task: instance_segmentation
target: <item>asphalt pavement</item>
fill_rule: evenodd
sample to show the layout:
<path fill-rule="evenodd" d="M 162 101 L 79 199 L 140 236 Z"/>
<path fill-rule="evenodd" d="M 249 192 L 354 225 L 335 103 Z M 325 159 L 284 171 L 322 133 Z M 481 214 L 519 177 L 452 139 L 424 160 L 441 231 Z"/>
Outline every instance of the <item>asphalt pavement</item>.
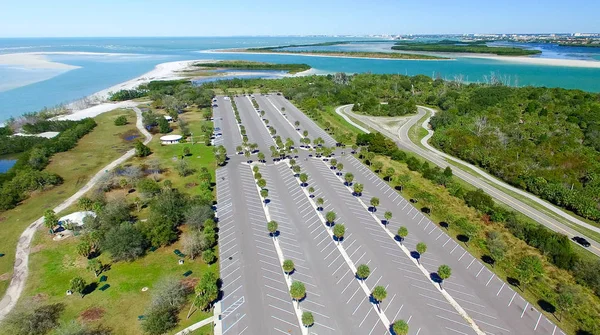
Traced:
<path fill-rule="evenodd" d="M 279 223 L 278 244 L 285 259 L 292 259 L 297 267 L 290 277 L 305 284 L 308 293 L 300 303 L 300 310 L 313 312 L 315 323 L 308 331 L 312 334 L 390 334 L 390 323 L 401 318 L 409 323 L 411 334 L 477 334 L 475 327 L 488 334 L 564 334 L 555 324 L 523 299 L 517 289 L 494 275 L 487 266 L 469 254 L 441 228 L 401 196 L 355 158 L 349 155 L 336 157 L 365 189 L 360 197 L 354 196 L 338 174 L 323 160 L 308 156 L 308 151 L 300 150 L 296 160 L 309 177 L 308 185 L 302 188 L 285 160 L 257 164 L 270 192 L 266 206 L 271 219 Z M 291 299 L 276 248 L 266 229 L 267 218 L 250 166 L 243 156 L 230 153 L 227 164 L 217 170 L 217 213 L 219 224 L 220 267 L 223 293 L 220 317 L 224 334 L 303 334 Z M 321 137 L 331 146 L 336 142 L 311 120 L 295 114 L 301 113 L 282 97 L 271 95 L 255 97 L 266 117 L 284 139 L 297 133 L 293 123 L 297 118 L 313 137 Z M 256 139 L 261 151 L 271 146 L 272 138 L 249 99 L 241 95 L 235 100 L 249 136 Z M 417 242 L 426 242 L 429 250 L 418 260 L 428 273 L 424 273 L 411 256 L 403 252 L 399 244 L 386 230 L 395 232 L 400 225 L 409 227 L 409 237 L 401 243 L 413 252 Z M 231 122 L 234 111 L 225 109 L 215 110 L 215 118 L 222 117 L 223 144 L 228 148 L 241 138 L 236 124 Z M 337 213 L 335 224 L 344 224 L 347 231 L 342 241 L 335 241 L 323 218 L 327 210 Z M 453 269 L 451 278 L 443 282 L 443 293 L 436 282 L 435 273 L 440 264 L 447 264 Z M 379 285 L 386 287 L 388 297 L 377 307 L 369 296 L 370 290 Z M 366 263 L 372 272 L 363 283 L 354 275 L 355 267 Z M 364 205 L 373 196 L 381 198 L 376 211 L 369 211 Z M 381 224 L 385 210 L 393 211 L 393 219 L 386 225 Z M 473 327 L 461 314 L 454 303 L 464 310 L 477 326 Z M 317 210 L 314 200 L 320 197 L 325 199 L 323 211 Z M 308 187 L 315 187 L 314 195 L 308 194 Z M 219 97 L 219 106 L 228 104 Z"/>

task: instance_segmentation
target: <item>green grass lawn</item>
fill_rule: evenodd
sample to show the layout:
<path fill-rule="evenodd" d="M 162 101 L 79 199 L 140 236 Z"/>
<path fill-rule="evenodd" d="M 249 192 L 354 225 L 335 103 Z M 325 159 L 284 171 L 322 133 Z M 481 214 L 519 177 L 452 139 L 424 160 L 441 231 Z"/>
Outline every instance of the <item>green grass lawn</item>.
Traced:
<path fill-rule="evenodd" d="M 46 209 L 53 208 L 73 194 L 104 166 L 120 156 L 133 146 L 133 141 L 125 141 L 125 137 L 139 134 L 135 125 L 135 113 L 131 110 L 117 110 L 101 115 L 95 118 L 98 125 L 92 132 L 82 138 L 72 150 L 54 155 L 46 170 L 58 174 L 64 178 L 64 184 L 41 192 L 37 192 L 14 209 L 0 213 L 0 253 L 7 254 L 0 258 L 0 296 L 3 296 L 12 275 L 12 269 L 15 258 L 15 251 L 18 238 L 26 227 L 41 216 Z M 124 126 L 115 126 L 113 122 L 119 115 L 126 115 L 130 123 Z"/>
<path fill-rule="evenodd" d="M 19 304 L 29 303 L 33 299 L 47 303 L 62 302 L 66 304 L 66 309 L 60 320 L 84 320 L 82 313 L 96 309 L 102 316 L 97 320 L 85 321 L 91 325 L 100 324 L 112 328 L 115 334 L 141 334 L 140 322 L 137 317 L 143 314 L 150 302 L 153 284 L 166 277 L 176 277 L 193 286 L 205 271 L 214 271 L 218 274 L 218 262 L 209 266 L 200 259 L 192 260 L 186 259 L 184 265 L 179 265 L 177 256 L 172 252 L 176 249 L 182 249 L 181 242 L 149 252 L 143 257 L 133 262 L 118 262 L 111 265 L 111 269 L 104 274 L 109 278 L 106 282 L 110 287 L 104 291 L 99 290 L 105 283 L 98 283 L 98 287 L 82 299 L 77 295 L 67 296 L 65 293 L 72 278 L 79 275 L 89 283 L 98 282 L 91 271 L 86 270 L 87 260 L 76 253 L 77 237 L 72 237 L 59 242 L 53 241 L 45 231 L 39 231 L 35 238 L 30 261 L 30 275 L 24 292 Z M 194 140 L 195 144 L 180 144 L 164 146 L 160 144 L 160 134 L 155 134 L 149 146 L 153 152 L 149 157 L 131 159 L 127 164 L 143 164 L 151 159 L 159 159 L 164 172 L 158 177 L 162 180 L 169 179 L 175 188 L 191 195 L 198 193 L 197 173 L 184 177 L 179 176 L 174 169 L 175 164 L 174 157 L 181 157 L 183 146 L 189 146 L 193 154 L 185 158 L 193 169 L 198 170 L 205 165 L 214 176 L 215 162 L 212 147 L 204 145 L 203 139 L 198 138 Z M 208 312 L 195 312 L 190 319 L 186 319 L 192 297 L 190 295 L 188 304 L 183 307 L 179 315 L 180 323 L 170 334 L 178 331 L 212 315 L 212 311 Z M 193 110 L 179 116 L 187 121 L 192 133 L 200 134 L 200 126 L 204 122 L 200 111 Z M 123 190 L 112 191 L 108 196 L 119 194 L 125 196 L 126 201 L 132 201 L 137 195 L 137 191 L 129 194 Z M 195 334 L 212 334 L 212 325 L 196 330 Z M 104 264 L 110 264 L 110 258 L 105 253 L 98 257 Z M 147 210 L 135 214 L 141 219 L 146 218 Z M 172 123 L 174 135 L 179 133 L 176 123 Z M 64 212 L 76 210 L 76 206 L 71 206 Z M 182 275 L 188 271 L 193 271 L 187 278 Z M 182 236 L 187 232 L 185 225 L 182 229 Z M 148 291 L 142 293 L 142 287 L 149 287 Z"/>
<path fill-rule="evenodd" d="M 194 260 L 186 259 L 184 265 L 179 265 L 177 256 L 172 252 L 177 248 L 181 249 L 180 243 L 151 252 L 135 262 L 121 262 L 113 263 L 110 270 L 103 274 L 109 279 L 101 284 L 91 271 L 86 270 L 87 260 L 76 253 L 77 238 L 71 237 L 60 242 L 52 241 L 48 234 L 41 233 L 36 235 L 35 246 L 30 258 L 31 270 L 21 303 L 27 303 L 33 299 L 47 303 L 61 302 L 66 304 L 66 310 L 61 316 L 61 320 L 68 321 L 78 319 L 92 325 L 100 324 L 112 328 L 115 334 L 141 334 L 138 318 L 142 314 L 150 302 L 153 285 L 163 277 L 175 277 L 194 285 L 205 270 L 218 271 L 216 265 L 207 266 L 199 259 Z M 98 283 L 98 287 L 83 298 L 76 294 L 69 296 L 65 294 L 71 279 L 80 275 L 89 283 Z M 189 308 L 189 303 L 181 310 L 178 331 L 213 314 L 197 311 L 189 319 L 185 319 Z M 101 310 L 101 317 L 97 320 L 86 320 L 81 313 L 94 308 Z M 98 257 L 104 264 L 110 264 L 110 259 L 104 254 Z M 105 292 L 98 290 L 105 284 L 111 285 Z M 188 271 L 193 271 L 187 278 L 182 275 Z M 149 291 L 141 292 L 143 287 L 148 287 Z"/>

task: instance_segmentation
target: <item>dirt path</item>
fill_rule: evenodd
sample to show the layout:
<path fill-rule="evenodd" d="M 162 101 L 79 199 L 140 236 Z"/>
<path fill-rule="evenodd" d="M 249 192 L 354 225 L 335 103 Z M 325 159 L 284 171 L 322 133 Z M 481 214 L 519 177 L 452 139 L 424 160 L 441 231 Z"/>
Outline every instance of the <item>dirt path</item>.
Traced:
<path fill-rule="evenodd" d="M 28 264 L 31 242 L 35 233 L 43 223 L 43 216 L 28 226 L 21 235 L 18 242 L 12 278 L 5 295 L 0 302 L 0 321 L 4 319 L 15 306 L 24 288 L 28 274 Z M 136 150 L 132 149 L 123 155 L 103 168 L 95 175 L 78 191 L 70 197 L 54 208 L 55 213 L 59 213 L 73 204 L 86 193 L 93 188 L 103 175 L 117 166 L 134 156 Z M 136 114 L 136 126 L 141 133 L 145 136 L 144 144 L 149 143 L 153 136 L 143 127 L 141 110 L 136 107 L 132 107 Z"/>

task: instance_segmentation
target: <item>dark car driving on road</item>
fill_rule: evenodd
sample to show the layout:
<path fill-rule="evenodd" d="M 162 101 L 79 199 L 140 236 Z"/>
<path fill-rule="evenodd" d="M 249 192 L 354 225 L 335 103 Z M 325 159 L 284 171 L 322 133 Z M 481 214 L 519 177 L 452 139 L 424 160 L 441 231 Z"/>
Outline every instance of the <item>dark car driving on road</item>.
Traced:
<path fill-rule="evenodd" d="M 571 239 L 576 242 L 585 247 L 589 247 L 590 245 L 590 243 L 584 238 L 577 236 L 576 236 Z"/>

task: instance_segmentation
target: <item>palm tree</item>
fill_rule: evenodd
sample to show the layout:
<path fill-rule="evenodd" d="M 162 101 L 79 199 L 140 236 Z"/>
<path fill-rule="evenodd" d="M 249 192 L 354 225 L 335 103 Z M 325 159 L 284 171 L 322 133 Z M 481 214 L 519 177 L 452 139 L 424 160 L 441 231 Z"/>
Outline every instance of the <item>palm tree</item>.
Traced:
<path fill-rule="evenodd" d="M 248 159 L 249 159 L 251 154 L 250 151 L 246 150 L 245 152 L 244 150 L 244 156 Z"/>
<path fill-rule="evenodd" d="M 239 146 L 236 146 L 236 151 L 237 153 L 241 153 L 243 151 L 243 147 L 241 145 L 237 145 Z"/>
<path fill-rule="evenodd" d="M 407 335 L 409 330 L 409 326 L 407 322 L 403 320 L 398 320 L 394 322 L 392 326 L 392 330 L 394 331 L 395 335 Z"/>
<path fill-rule="evenodd" d="M 326 221 L 329 227 L 331 227 L 334 223 L 337 217 L 335 212 L 331 211 L 330 211 L 326 213 Z"/>
<path fill-rule="evenodd" d="M 299 174 L 301 170 L 300 166 L 298 165 L 294 165 L 292 169 L 295 174 Z"/>
<path fill-rule="evenodd" d="M 427 250 L 427 246 L 425 243 L 421 242 L 419 242 L 416 246 L 416 250 L 419 255 L 419 258 L 417 259 L 420 265 L 420 258 Z"/>
<path fill-rule="evenodd" d="M 308 191 L 311 196 L 312 197 L 315 191 L 314 186 L 313 188 L 312 186 L 308 188 Z"/>
<path fill-rule="evenodd" d="M 344 175 L 344 179 L 347 186 L 350 186 L 352 184 L 354 177 L 352 173 L 351 172 L 348 172 Z"/>
<path fill-rule="evenodd" d="M 355 184 L 354 185 L 354 193 L 355 195 L 359 196 L 361 195 L 364 188 L 363 184 L 357 183 Z"/>
<path fill-rule="evenodd" d="M 302 134 L 303 136 L 303 137 L 307 138 L 309 134 L 307 130 L 304 130 Z"/>
<path fill-rule="evenodd" d="M 356 272 L 356 276 L 359 280 L 363 281 L 368 278 L 368 277 L 370 274 L 370 270 L 367 264 L 362 264 L 360 265 L 359 265 Z"/>
<path fill-rule="evenodd" d="M 400 226 L 397 232 L 397 234 L 400 238 L 400 242 L 402 245 L 402 243 L 407 236 L 408 234 L 408 229 L 404 226 Z"/>
<path fill-rule="evenodd" d="M 395 172 L 394 168 L 390 167 L 388 167 L 385 172 L 386 178 L 389 182 L 392 181 L 392 176 L 393 176 Z"/>
<path fill-rule="evenodd" d="M 80 294 L 82 299 L 84 297 L 84 293 L 86 285 L 86 281 L 81 277 L 76 277 L 70 280 L 70 289 L 72 292 L 76 292 Z"/>
<path fill-rule="evenodd" d="M 294 263 L 293 261 L 288 259 L 283 262 L 282 267 L 284 271 L 288 277 L 289 279 L 289 275 L 294 271 L 295 267 Z"/>
<path fill-rule="evenodd" d="M 318 197 L 320 198 L 317 198 L 316 203 L 318 205 L 317 210 L 322 211 L 323 209 L 324 199 L 322 197 Z"/>
<path fill-rule="evenodd" d="M 358 146 L 357 144 L 353 144 L 352 147 L 353 154 L 354 153 L 356 153 L 357 148 L 358 150 Z"/>
<path fill-rule="evenodd" d="M 387 294 L 387 293 L 386 289 L 382 286 L 376 286 L 373 290 L 371 294 L 371 295 L 373 299 L 377 305 L 378 309 L 381 302 L 386 298 Z"/>
<path fill-rule="evenodd" d="M 314 318 L 312 313 L 307 311 L 304 311 L 301 318 L 302 322 L 303 325 L 307 328 L 308 328 L 314 324 Z"/>
<path fill-rule="evenodd" d="M 337 240 L 338 244 L 339 244 L 342 239 L 344 238 L 345 232 L 345 226 L 342 224 L 336 224 L 333 229 L 333 233 Z"/>
<path fill-rule="evenodd" d="M 268 190 L 266 189 L 261 189 L 260 194 L 263 199 L 264 199 L 265 201 L 268 196 Z"/>
<path fill-rule="evenodd" d="M 380 161 L 375 161 L 374 163 L 373 161 L 373 166 L 375 169 L 375 171 L 379 173 L 383 167 L 383 163 Z"/>
<path fill-rule="evenodd" d="M 258 158 L 260 162 L 264 162 L 266 157 L 265 158 L 265 154 L 261 152 L 260 151 L 257 155 L 257 159 Z"/>
<path fill-rule="evenodd" d="M 375 153 L 371 152 L 369 152 L 366 154 L 366 158 L 369 163 L 369 166 L 371 166 L 373 162 L 373 160 L 375 157 Z"/>
<path fill-rule="evenodd" d="M 308 177 L 309 176 L 305 173 L 303 173 L 299 175 L 299 178 L 301 182 L 303 187 L 307 185 Z"/>
<path fill-rule="evenodd" d="M 451 268 L 447 265 L 440 265 L 438 269 L 437 273 L 441 280 L 439 284 L 441 290 L 442 288 L 442 281 L 446 280 L 446 279 L 450 278 L 451 274 Z"/>
<path fill-rule="evenodd" d="M 44 224 L 46 228 L 48 228 L 50 233 L 52 234 L 55 226 L 58 225 L 59 221 L 58 217 L 52 209 L 49 209 L 45 211 L 44 216 Z"/>
<path fill-rule="evenodd" d="M 295 121 L 295 123 L 294 124 L 297 130 L 299 129 L 300 123 L 299 121 Z"/>
<path fill-rule="evenodd" d="M 331 167 L 336 167 L 337 163 L 338 163 L 337 160 L 338 159 L 331 159 L 330 162 Z"/>
<path fill-rule="evenodd" d="M 386 224 L 388 224 L 391 219 L 393 215 L 391 211 L 386 211 L 384 214 L 384 216 Z"/>
<path fill-rule="evenodd" d="M 273 238 L 274 239 L 276 238 L 276 234 L 278 229 L 278 225 L 276 221 L 269 221 L 267 225 L 267 228 L 270 234 Z"/>
<path fill-rule="evenodd" d="M 342 171 L 344 167 L 345 166 L 341 163 L 339 163 L 336 165 L 336 169 L 339 171 L 335 174 L 339 175 L 342 175 Z"/>
<path fill-rule="evenodd" d="M 306 296 L 306 291 L 305 286 L 302 282 L 296 281 L 294 281 L 291 285 L 290 290 L 290 294 L 293 300 L 295 300 L 299 304 L 302 299 Z"/>
<path fill-rule="evenodd" d="M 379 204 L 380 203 L 379 198 L 376 197 L 372 197 L 370 201 L 371 206 L 373 207 L 373 211 L 376 211 L 376 208 Z"/>
<path fill-rule="evenodd" d="M 266 180 L 262 179 L 260 179 L 257 181 L 257 185 L 262 189 L 265 188 L 267 184 Z"/>

